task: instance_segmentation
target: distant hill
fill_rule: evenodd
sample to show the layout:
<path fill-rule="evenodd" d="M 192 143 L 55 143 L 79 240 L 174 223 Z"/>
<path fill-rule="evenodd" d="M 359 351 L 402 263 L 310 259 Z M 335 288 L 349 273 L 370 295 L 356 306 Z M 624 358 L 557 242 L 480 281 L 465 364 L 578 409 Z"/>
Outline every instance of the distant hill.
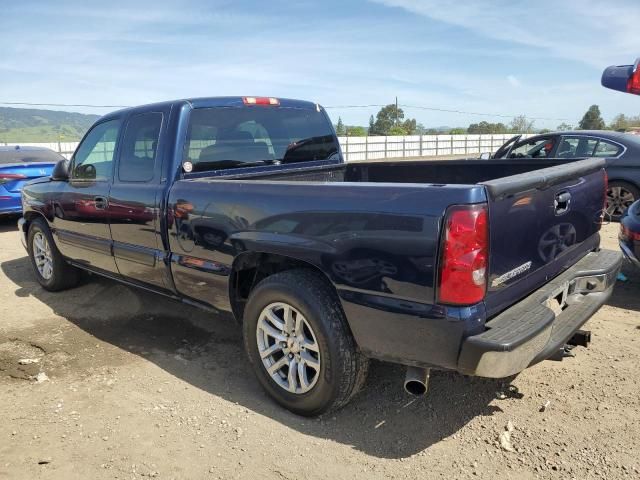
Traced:
<path fill-rule="evenodd" d="M 91 115 L 72 112 L 58 111 L 39 109 L 29 109 L 0 107 L 0 142 L 38 142 L 79 141 L 88 128 L 100 117 L 97 115 Z"/>

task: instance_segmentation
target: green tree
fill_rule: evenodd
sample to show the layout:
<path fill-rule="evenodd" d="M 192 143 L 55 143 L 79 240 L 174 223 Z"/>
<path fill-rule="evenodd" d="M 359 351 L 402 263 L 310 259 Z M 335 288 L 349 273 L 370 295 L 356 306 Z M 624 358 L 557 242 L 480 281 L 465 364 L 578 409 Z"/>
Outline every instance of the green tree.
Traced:
<path fill-rule="evenodd" d="M 513 119 L 510 123 L 510 130 L 514 133 L 528 133 L 532 131 L 535 122 L 528 120 L 525 115 L 519 115 Z"/>
<path fill-rule="evenodd" d="M 425 134 L 427 130 L 422 123 L 417 123 L 415 129 L 414 134 L 417 135 L 421 135 Z"/>
<path fill-rule="evenodd" d="M 568 131 L 573 130 L 573 126 L 567 123 L 564 122 L 560 124 L 556 127 L 557 132 L 558 131 Z"/>
<path fill-rule="evenodd" d="M 621 131 L 625 131 L 631 128 L 636 127 L 634 128 L 640 127 L 640 115 L 636 116 L 627 116 L 623 114 L 619 114 L 614 118 L 609 126 L 610 129 L 615 130 Z"/>
<path fill-rule="evenodd" d="M 392 127 L 397 123 L 399 124 L 404 118 L 404 113 L 402 109 L 395 106 L 395 104 L 389 104 L 384 107 L 377 113 L 374 128 L 377 135 L 388 135 Z"/>
<path fill-rule="evenodd" d="M 471 123 L 467 129 L 467 133 L 472 134 L 489 134 L 508 133 L 509 129 L 502 123 L 491 123 L 484 121 L 480 121 L 482 122 L 472 124 Z"/>
<path fill-rule="evenodd" d="M 449 132 L 449 134 L 454 135 L 466 134 L 467 133 L 467 129 L 460 127 L 455 127 L 457 128 L 452 128 Z"/>
<path fill-rule="evenodd" d="M 600 130 L 605 128 L 605 123 L 601 116 L 601 114 L 598 105 L 591 105 L 587 111 L 582 118 L 579 124 L 579 128 L 583 130 Z"/>
<path fill-rule="evenodd" d="M 375 135 L 377 134 L 375 130 L 375 122 L 374 117 L 375 116 L 371 115 L 369 121 L 369 125 L 367 133 L 369 135 Z"/>
<path fill-rule="evenodd" d="M 406 135 L 414 135 L 416 131 L 417 127 L 417 123 L 415 119 L 407 119 L 406 121 L 401 124 L 402 128 L 407 132 Z"/>
<path fill-rule="evenodd" d="M 393 127 L 400 127 L 393 130 L 396 132 L 402 131 L 405 133 L 392 133 L 396 135 L 410 135 L 415 133 L 417 128 L 417 123 L 415 119 L 405 119 L 403 110 L 394 104 L 389 104 L 382 108 L 377 114 L 373 126 L 371 126 L 376 135 L 390 135 Z"/>
<path fill-rule="evenodd" d="M 338 121 L 335 127 L 336 134 L 339 136 L 344 136 L 346 133 L 346 129 L 341 119 L 339 116 Z"/>
<path fill-rule="evenodd" d="M 393 125 L 389 130 L 387 134 L 388 135 L 401 136 L 408 135 L 407 131 L 403 126 L 399 125 Z"/>
<path fill-rule="evenodd" d="M 366 136 L 367 132 L 365 128 L 361 126 L 349 126 L 347 127 L 346 128 L 346 135 L 349 136 L 359 137 Z"/>
<path fill-rule="evenodd" d="M 629 126 L 629 119 L 623 114 L 618 114 L 620 115 L 616 115 L 609 126 L 612 130 L 621 131 L 625 131 Z"/>

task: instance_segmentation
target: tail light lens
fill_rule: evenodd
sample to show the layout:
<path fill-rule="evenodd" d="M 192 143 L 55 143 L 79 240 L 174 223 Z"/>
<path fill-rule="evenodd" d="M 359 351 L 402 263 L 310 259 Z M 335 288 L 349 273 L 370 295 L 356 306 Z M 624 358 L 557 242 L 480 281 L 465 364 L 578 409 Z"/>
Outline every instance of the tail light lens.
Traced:
<path fill-rule="evenodd" d="M 620 224 L 620 232 L 619 237 L 623 240 L 625 240 L 640 241 L 640 232 L 636 232 L 632 231 L 626 226 L 622 224 Z"/>
<path fill-rule="evenodd" d="M 26 176 L 21 174 L 1 173 L 0 174 L 0 185 L 2 185 L 13 181 L 25 179 L 28 177 Z"/>
<path fill-rule="evenodd" d="M 486 294 L 488 258 L 488 213 L 486 204 L 451 207 L 447 212 L 444 225 L 442 251 L 440 265 L 438 293 L 438 303 L 457 305 L 469 305 L 477 303 L 483 299 Z"/>
<path fill-rule="evenodd" d="M 632 73 L 627 82 L 627 92 L 638 95 L 640 94 L 640 68 L 638 66 L 637 61 L 632 71 Z"/>

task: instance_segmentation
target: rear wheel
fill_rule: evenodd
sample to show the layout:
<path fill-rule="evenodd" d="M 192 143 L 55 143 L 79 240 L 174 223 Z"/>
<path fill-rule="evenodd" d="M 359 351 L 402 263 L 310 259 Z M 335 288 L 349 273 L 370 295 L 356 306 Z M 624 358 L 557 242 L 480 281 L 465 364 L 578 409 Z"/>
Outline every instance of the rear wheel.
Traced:
<path fill-rule="evenodd" d="M 32 266 L 34 272 L 37 280 L 44 289 L 51 291 L 57 291 L 73 287 L 78 284 L 79 276 L 79 270 L 66 262 L 58 250 L 54 242 L 50 231 L 46 223 L 40 219 L 35 219 L 30 226 L 28 236 L 28 251 Z"/>
<path fill-rule="evenodd" d="M 606 214 L 613 220 L 618 221 L 626 209 L 633 203 L 640 198 L 640 192 L 637 187 L 627 182 L 619 181 L 611 181 L 608 186 L 606 201 Z"/>
<path fill-rule="evenodd" d="M 312 271 L 300 269 L 283 272 L 268 277 L 259 283 L 251 294 L 245 309 L 243 323 L 245 347 L 257 377 L 264 388 L 278 403 L 297 414 L 310 416 L 337 409 L 346 404 L 362 385 L 366 376 L 368 361 L 359 351 L 350 332 L 340 304 L 334 292 L 324 278 Z"/>

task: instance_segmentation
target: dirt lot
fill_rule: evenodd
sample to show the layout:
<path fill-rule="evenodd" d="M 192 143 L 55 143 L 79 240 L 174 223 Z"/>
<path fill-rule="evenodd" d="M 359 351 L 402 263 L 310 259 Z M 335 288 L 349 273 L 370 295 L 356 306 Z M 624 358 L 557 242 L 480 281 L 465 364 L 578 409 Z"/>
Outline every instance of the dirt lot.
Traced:
<path fill-rule="evenodd" d="M 402 391 L 403 368 L 375 362 L 364 391 L 339 413 L 316 419 L 299 418 L 271 403 L 254 380 L 242 350 L 240 331 L 231 318 L 211 315 L 101 278 L 89 278 L 77 289 L 57 294 L 47 293 L 36 284 L 12 221 L 1 221 L 0 230 L 0 478 L 85 478 L 259 478 L 263 479 L 420 478 L 638 478 L 640 474 L 640 295 L 640 276 L 626 265 L 629 281 L 618 286 L 613 298 L 586 326 L 594 332 L 590 349 L 576 348 L 576 357 L 560 362 L 545 362 L 519 375 L 511 384 L 444 373 L 433 373 L 429 395 L 415 400 Z M 510 426 L 513 451 L 504 450 L 498 438 Z M 615 249 L 615 224 L 604 230 L 605 246 Z M 34 359 L 38 362 L 21 366 L 20 359 Z M 39 383 L 35 379 L 41 372 L 49 378 Z"/>

